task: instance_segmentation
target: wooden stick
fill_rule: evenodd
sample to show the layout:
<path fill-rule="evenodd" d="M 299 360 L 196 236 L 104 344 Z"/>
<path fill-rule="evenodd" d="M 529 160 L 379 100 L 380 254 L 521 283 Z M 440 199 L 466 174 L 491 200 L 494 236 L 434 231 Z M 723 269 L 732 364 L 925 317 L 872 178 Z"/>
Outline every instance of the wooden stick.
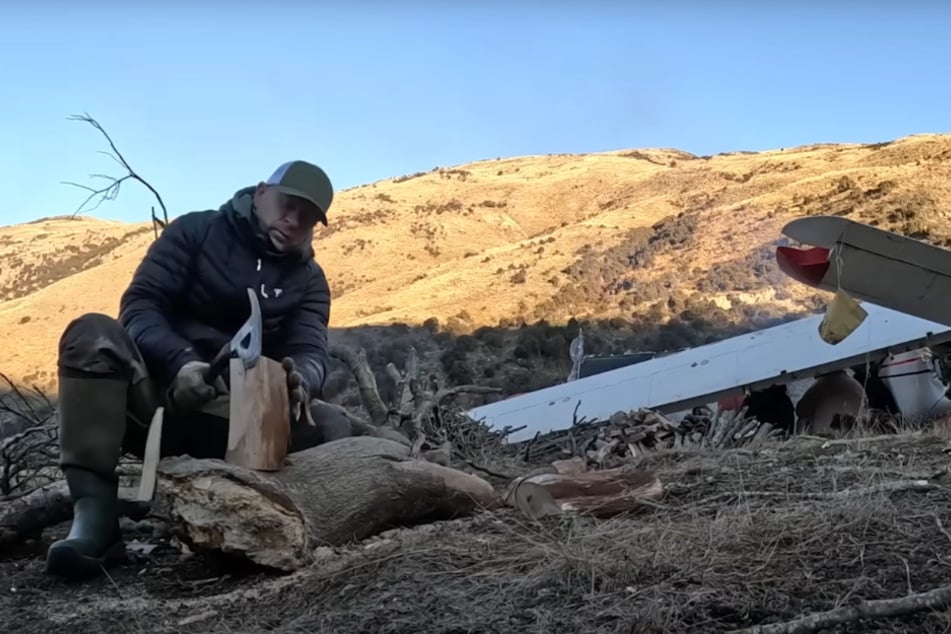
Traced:
<path fill-rule="evenodd" d="M 140 502 L 151 502 L 155 492 L 157 476 L 157 469 L 160 458 L 161 439 L 164 416 L 164 407 L 159 406 L 154 413 L 148 432 L 138 490 L 136 500 Z"/>
<path fill-rule="evenodd" d="M 740 630 L 732 630 L 727 634 L 806 634 L 855 622 L 864 619 L 877 619 L 902 616 L 925 611 L 942 609 L 951 604 L 951 586 L 943 586 L 926 592 L 890 599 L 864 600 L 853 606 L 845 606 L 822 612 L 805 615 L 790 621 L 760 625 Z"/>

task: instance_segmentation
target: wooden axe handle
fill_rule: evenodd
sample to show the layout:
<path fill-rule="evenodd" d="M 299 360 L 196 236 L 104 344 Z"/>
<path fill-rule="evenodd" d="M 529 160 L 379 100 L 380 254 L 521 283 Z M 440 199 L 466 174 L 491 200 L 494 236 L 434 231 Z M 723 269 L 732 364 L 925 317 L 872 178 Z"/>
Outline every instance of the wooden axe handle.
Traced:
<path fill-rule="evenodd" d="M 226 343 L 219 351 L 208 366 L 203 372 L 203 379 L 207 384 L 212 385 L 216 379 L 220 376 L 228 365 L 230 357 L 230 344 Z"/>
<path fill-rule="evenodd" d="M 150 502 L 153 498 L 156 486 L 157 476 L 157 467 L 161 457 L 160 449 L 164 416 L 164 407 L 159 406 L 154 413 L 149 429 L 145 448 L 138 492 L 136 498 L 139 502 Z"/>

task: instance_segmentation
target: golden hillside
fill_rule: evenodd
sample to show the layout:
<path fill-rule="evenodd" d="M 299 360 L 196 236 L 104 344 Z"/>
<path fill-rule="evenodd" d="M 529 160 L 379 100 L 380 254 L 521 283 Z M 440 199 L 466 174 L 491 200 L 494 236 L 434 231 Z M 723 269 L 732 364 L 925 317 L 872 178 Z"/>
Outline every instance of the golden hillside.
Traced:
<path fill-rule="evenodd" d="M 329 226 L 316 236 L 317 257 L 329 275 L 334 294 L 332 326 L 338 329 L 397 322 L 418 325 L 433 317 L 456 332 L 523 321 L 614 318 L 659 324 L 675 317 L 688 329 L 711 323 L 747 323 L 751 317 L 801 312 L 815 307 L 814 294 L 777 273 L 771 254 L 784 222 L 804 214 L 841 214 L 945 245 L 951 237 L 946 210 L 951 209 L 951 136 L 919 135 L 877 145 L 818 145 L 756 153 L 735 153 L 700 157 L 676 150 L 634 150 L 585 155 L 551 155 L 491 160 L 386 180 L 338 193 Z M 56 341 L 68 320 L 87 310 L 116 314 L 120 295 L 153 235 L 150 225 L 109 222 L 88 218 L 53 218 L 0 229 L 0 329 L 9 341 L 0 352 L 0 370 L 16 381 L 27 380 L 49 387 L 54 382 Z"/>

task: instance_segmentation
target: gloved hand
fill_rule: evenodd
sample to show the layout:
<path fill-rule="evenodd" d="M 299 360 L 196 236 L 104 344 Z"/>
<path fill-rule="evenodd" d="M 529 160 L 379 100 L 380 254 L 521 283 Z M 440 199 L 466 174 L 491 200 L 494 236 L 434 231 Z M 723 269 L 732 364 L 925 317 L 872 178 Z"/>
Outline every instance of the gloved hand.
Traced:
<path fill-rule="evenodd" d="M 191 361 L 182 366 L 175 378 L 170 389 L 170 400 L 175 409 L 185 412 L 198 410 L 205 404 L 227 390 L 222 378 L 218 377 L 212 386 L 206 383 L 203 377 L 203 372 L 209 367 L 208 363 L 197 361 Z"/>
<path fill-rule="evenodd" d="M 296 368 L 294 360 L 289 357 L 285 357 L 281 362 L 286 374 L 290 409 L 292 413 L 297 413 L 297 417 L 298 423 L 303 422 L 314 425 L 313 421 L 310 414 L 310 399 L 307 387 L 300 372 Z"/>

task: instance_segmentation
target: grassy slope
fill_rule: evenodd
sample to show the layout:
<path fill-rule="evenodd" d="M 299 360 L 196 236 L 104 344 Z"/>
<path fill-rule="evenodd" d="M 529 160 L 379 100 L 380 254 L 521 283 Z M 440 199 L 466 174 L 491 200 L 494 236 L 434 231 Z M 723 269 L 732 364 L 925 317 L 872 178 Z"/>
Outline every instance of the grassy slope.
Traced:
<path fill-rule="evenodd" d="M 821 145 L 764 152 L 698 157 L 674 150 L 644 150 L 492 160 L 383 181 L 339 193 L 330 227 L 317 237 L 318 259 L 328 272 L 334 292 L 334 338 L 367 346 L 377 368 L 413 342 L 433 368 L 457 380 L 492 380 L 515 392 L 559 379 L 568 368 L 567 345 L 576 327 L 510 330 L 512 326 L 544 320 L 556 326 L 575 319 L 615 319 L 592 331 L 594 351 L 683 346 L 764 324 L 768 319 L 813 309 L 817 301 L 811 291 L 788 280 L 776 271 L 771 251 L 786 221 L 804 214 L 838 213 L 946 245 L 951 236 L 945 216 L 951 197 L 946 161 L 951 155 L 951 136 L 921 135 L 873 146 Z M 0 370 L 12 378 L 54 388 L 56 340 L 69 319 L 84 311 L 115 313 L 122 290 L 153 236 L 148 225 L 61 218 L 0 229 L 0 328 L 14 342 L 0 351 Z M 503 328 L 461 341 L 452 335 L 433 336 L 433 318 L 457 335 L 487 326 Z M 401 321 L 410 328 L 384 327 Z"/>

